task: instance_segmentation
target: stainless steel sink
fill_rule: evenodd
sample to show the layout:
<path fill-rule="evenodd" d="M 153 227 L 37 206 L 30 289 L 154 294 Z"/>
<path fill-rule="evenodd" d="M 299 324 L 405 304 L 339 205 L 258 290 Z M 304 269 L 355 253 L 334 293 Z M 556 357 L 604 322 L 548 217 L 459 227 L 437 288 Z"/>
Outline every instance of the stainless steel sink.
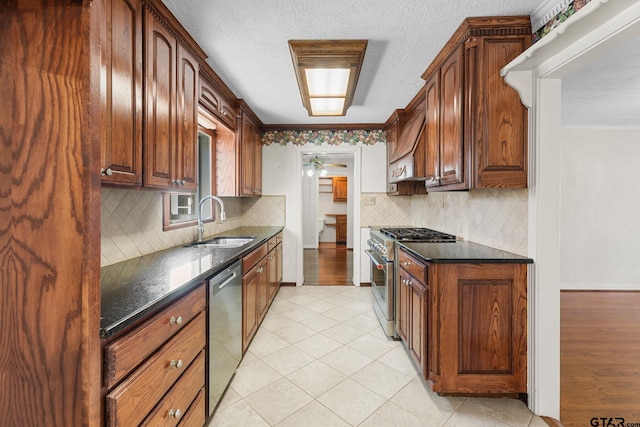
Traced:
<path fill-rule="evenodd" d="M 240 247 L 244 245 L 249 243 L 255 239 L 255 236 L 229 236 L 225 237 L 217 237 L 204 241 L 200 243 L 196 242 L 187 245 L 185 245 L 191 247 L 222 248 L 229 248 Z"/>

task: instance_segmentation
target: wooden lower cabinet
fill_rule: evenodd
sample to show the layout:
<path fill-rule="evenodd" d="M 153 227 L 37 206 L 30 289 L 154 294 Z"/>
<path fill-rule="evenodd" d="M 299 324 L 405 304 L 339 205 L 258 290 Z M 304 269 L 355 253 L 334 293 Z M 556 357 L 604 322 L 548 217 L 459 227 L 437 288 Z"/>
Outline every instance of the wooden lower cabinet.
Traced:
<path fill-rule="evenodd" d="M 282 280 L 282 244 L 282 234 L 281 232 L 243 258 L 242 303 L 243 317 L 243 329 L 242 344 L 244 354 L 255 334 L 278 290 Z"/>
<path fill-rule="evenodd" d="M 204 391 L 205 379 L 206 309 L 206 288 L 201 284 L 197 289 L 130 332 L 105 345 L 105 426 L 149 425 L 176 426 L 185 415 L 194 420 L 205 418 L 204 406 L 200 409 L 193 405 L 200 393 Z M 128 356 L 132 354 L 138 355 L 137 359 Z"/>
<path fill-rule="evenodd" d="M 412 358 L 424 377 L 431 383 L 433 391 L 441 393 L 488 394 L 512 394 L 527 393 L 527 265 L 506 263 L 464 264 L 429 263 L 399 248 L 397 274 L 399 298 L 398 332 Z"/>

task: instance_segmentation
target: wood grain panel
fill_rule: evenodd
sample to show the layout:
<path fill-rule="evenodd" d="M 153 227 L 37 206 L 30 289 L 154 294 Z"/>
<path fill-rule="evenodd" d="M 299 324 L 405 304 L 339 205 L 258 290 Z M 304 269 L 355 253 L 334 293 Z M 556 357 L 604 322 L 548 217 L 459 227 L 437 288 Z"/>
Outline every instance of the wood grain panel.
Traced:
<path fill-rule="evenodd" d="M 513 369 L 511 349 L 512 345 L 512 309 L 511 304 L 513 283 L 509 281 L 500 281 L 464 280 L 459 283 L 460 305 L 459 309 L 460 317 L 459 348 L 464 349 L 459 355 L 459 373 L 499 372 L 510 373 Z"/>
<path fill-rule="evenodd" d="M 99 90 L 95 78 L 99 69 L 99 52 L 90 41 L 91 8 L 87 1 L 4 2 L 0 16 L 0 142 L 2 149 L 0 161 L 0 426 L 60 426 L 97 425 L 99 421 L 99 391 L 92 387 L 91 380 L 99 380 L 99 263 L 100 155 Z"/>
<path fill-rule="evenodd" d="M 199 84 L 198 80 L 199 72 L 197 60 L 179 44 L 177 45 L 178 55 L 177 108 L 177 141 L 175 157 L 176 165 L 175 178 L 186 182 L 177 188 L 181 191 L 195 191 L 197 184 L 197 171 L 198 155 L 197 148 L 198 96 Z"/>
<path fill-rule="evenodd" d="M 434 178 L 440 177 L 440 89 L 439 84 L 440 74 L 438 69 L 425 83 L 426 101 L 425 107 L 426 111 L 425 132 L 426 168 L 425 173 L 427 186 L 439 185 L 439 181 Z"/>
<path fill-rule="evenodd" d="M 216 131 L 215 147 L 216 151 L 216 195 L 229 197 L 238 196 L 238 190 L 239 182 L 237 165 L 239 161 L 239 153 L 238 144 L 235 132 L 224 130 L 219 127 Z"/>
<path fill-rule="evenodd" d="M 473 109 L 478 118 L 474 119 L 477 145 L 476 174 L 478 188 L 497 187 L 527 187 L 527 144 L 521 143 L 527 139 L 527 111 L 521 103 L 518 93 L 504 81 L 500 74 L 501 69 L 528 47 L 528 38 L 518 37 L 503 37 L 483 38 L 481 42 L 477 80 L 477 94 L 473 101 L 480 103 Z"/>
<path fill-rule="evenodd" d="M 440 81 L 441 99 L 440 158 L 441 184 L 446 185 L 462 182 L 465 173 L 464 166 L 463 121 L 462 117 L 463 113 L 463 50 L 460 46 L 442 65 Z"/>
<path fill-rule="evenodd" d="M 640 318 L 640 291 L 562 291 L 561 295 L 560 318 L 560 421 L 567 427 L 590 425 L 591 418 L 615 418 L 624 418 L 627 423 L 640 423 L 640 406 L 638 396 L 640 388 Z"/>

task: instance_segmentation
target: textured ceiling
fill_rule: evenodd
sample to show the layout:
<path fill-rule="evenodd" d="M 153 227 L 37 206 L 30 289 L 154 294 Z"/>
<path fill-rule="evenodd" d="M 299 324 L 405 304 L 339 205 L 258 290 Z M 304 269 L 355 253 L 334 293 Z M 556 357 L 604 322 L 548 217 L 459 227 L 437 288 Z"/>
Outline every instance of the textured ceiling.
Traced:
<path fill-rule="evenodd" d="M 395 109 L 405 107 L 424 84 L 420 76 L 465 17 L 499 15 L 530 15 L 540 4 L 540 0 L 327 0 L 315 1 L 293 0 L 238 0 L 233 2 L 216 0 L 164 0 L 164 2 L 209 56 L 208 62 L 239 99 L 243 98 L 265 124 L 384 123 Z M 353 103 L 344 117 L 309 117 L 301 101 L 287 43 L 288 39 L 367 39 L 369 42 Z"/>

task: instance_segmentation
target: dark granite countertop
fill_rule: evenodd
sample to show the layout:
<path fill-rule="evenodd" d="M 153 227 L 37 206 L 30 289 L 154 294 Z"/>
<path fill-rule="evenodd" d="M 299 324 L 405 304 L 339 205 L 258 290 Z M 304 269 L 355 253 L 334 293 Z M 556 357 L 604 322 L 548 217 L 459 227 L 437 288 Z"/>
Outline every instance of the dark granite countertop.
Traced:
<path fill-rule="evenodd" d="M 467 241 L 457 241 L 453 243 L 401 242 L 397 241 L 398 246 L 406 249 L 415 255 L 429 262 L 438 263 L 533 263 L 532 259 L 509 252 Z"/>
<path fill-rule="evenodd" d="M 240 227 L 207 238 L 218 236 L 256 236 L 252 243 L 236 248 L 206 248 L 178 246 L 111 265 L 101 268 L 101 338 L 108 338 L 145 316 L 188 292 L 205 279 L 226 267 L 281 231 L 283 227 Z"/>

